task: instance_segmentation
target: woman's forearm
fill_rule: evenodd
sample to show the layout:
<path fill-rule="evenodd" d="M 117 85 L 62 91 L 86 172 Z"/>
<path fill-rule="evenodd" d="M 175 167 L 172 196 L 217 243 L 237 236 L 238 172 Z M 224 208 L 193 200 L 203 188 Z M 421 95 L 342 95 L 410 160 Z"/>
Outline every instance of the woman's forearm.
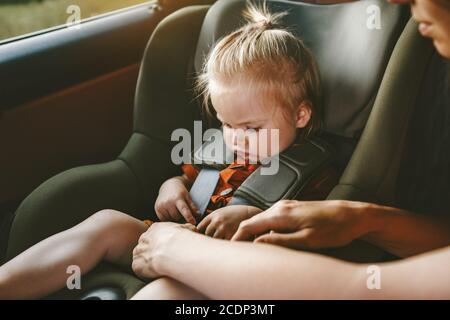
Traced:
<path fill-rule="evenodd" d="M 365 235 L 363 239 L 391 253 L 401 257 L 406 257 L 415 255 L 450 245 L 450 222 L 446 220 L 415 214 L 399 209 L 374 205 L 368 205 L 363 208 L 360 214 L 363 220 L 368 220 L 364 225 L 368 227 L 369 232 Z"/>
<path fill-rule="evenodd" d="M 156 267 L 159 273 L 182 282 L 208 297 L 214 299 L 359 299 L 450 298 L 450 288 L 448 284 L 450 259 L 450 247 L 416 257 L 376 266 L 380 271 L 375 276 L 367 265 L 353 264 L 314 254 L 295 251 L 270 245 L 241 242 L 231 242 L 209 238 L 190 232 L 185 232 L 163 248 L 157 258 Z M 380 276 L 380 289 L 372 289 L 368 285 L 369 277 Z"/>
<path fill-rule="evenodd" d="M 330 258 L 308 253 L 304 253 L 270 245 L 257 244 L 245 242 L 234 242 L 213 239 L 193 232 L 186 232 L 169 243 L 161 250 L 156 261 L 156 269 L 162 274 L 184 283 L 212 299 L 301 299 L 354 298 L 356 293 L 365 288 L 365 268 L 357 268 L 353 265 Z"/>

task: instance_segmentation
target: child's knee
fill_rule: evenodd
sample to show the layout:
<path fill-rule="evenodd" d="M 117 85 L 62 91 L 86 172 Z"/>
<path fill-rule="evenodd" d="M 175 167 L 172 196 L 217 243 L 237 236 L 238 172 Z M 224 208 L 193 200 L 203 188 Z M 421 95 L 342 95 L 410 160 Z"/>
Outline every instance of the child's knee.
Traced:
<path fill-rule="evenodd" d="M 123 240 L 136 238 L 146 230 L 147 226 L 142 222 L 132 217 L 125 213 L 111 209 L 104 209 L 93 214 L 93 215 L 83 222 L 84 226 L 99 236 L 106 237 L 116 237 Z"/>
<path fill-rule="evenodd" d="M 125 213 L 112 209 L 104 209 L 97 212 L 96 212 L 89 217 L 88 220 L 93 220 L 99 223 L 104 224 L 108 224 L 119 222 L 119 223 L 124 220 L 130 218 L 130 216 Z"/>

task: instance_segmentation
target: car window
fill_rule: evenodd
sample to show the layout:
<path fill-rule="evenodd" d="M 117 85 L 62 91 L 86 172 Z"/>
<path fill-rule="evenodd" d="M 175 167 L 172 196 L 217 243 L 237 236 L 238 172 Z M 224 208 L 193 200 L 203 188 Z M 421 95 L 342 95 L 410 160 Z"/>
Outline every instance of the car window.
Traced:
<path fill-rule="evenodd" d="M 65 25 L 72 27 L 79 27 L 79 21 L 106 13 L 136 5 L 146 2 L 154 2 L 146 0 L 0 0 L 0 41 L 1 41 L 58 26 Z"/>

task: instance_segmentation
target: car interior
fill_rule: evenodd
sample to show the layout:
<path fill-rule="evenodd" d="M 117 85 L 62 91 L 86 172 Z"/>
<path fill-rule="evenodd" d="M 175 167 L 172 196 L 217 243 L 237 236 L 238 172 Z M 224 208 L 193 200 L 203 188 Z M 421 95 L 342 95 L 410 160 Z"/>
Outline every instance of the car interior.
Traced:
<path fill-rule="evenodd" d="M 171 131 L 182 127 L 192 132 L 194 120 L 204 120 L 199 100 L 194 91 L 194 82 L 212 45 L 223 36 L 241 25 L 245 0 L 158 0 L 81 22 L 82 32 L 64 26 L 0 43 L 0 169 L 0 254 L 3 263 L 48 236 L 72 227 L 97 211 L 107 208 L 122 211 L 140 219 L 157 219 L 153 208 L 160 185 L 165 180 L 180 173 L 180 167 L 171 163 Z M 396 206 L 401 159 L 407 150 L 411 131 L 410 120 L 415 110 L 415 102 L 433 57 L 432 42 L 420 36 L 407 6 L 392 5 L 383 0 L 369 0 L 325 5 L 285 0 L 266 0 L 272 11 L 288 11 L 281 21 L 301 37 L 317 58 L 322 80 L 324 117 L 322 137 L 337 150 L 336 165 L 342 171 L 339 182 L 327 199 L 357 200 Z M 62 290 L 46 299 L 118 300 L 130 298 L 146 283 L 128 271 L 102 262 L 94 271 L 83 276 L 83 290 Z M 327 254 L 356 262 L 369 262 L 396 258 L 366 243 L 356 241 L 347 247 L 327 250 Z M 369 11 L 367 6 L 374 6 L 382 12 L 381 29 L 365 27 Z M 403 95 L 404 90 L 414 94 Z"/>

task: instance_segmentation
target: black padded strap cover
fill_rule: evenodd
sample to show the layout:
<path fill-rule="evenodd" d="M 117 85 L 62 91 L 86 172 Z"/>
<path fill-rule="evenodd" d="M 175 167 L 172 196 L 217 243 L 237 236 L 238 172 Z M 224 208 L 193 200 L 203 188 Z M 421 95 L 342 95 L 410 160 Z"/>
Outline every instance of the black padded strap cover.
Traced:
<path fill-rule="evenodd" d="M 279 155 L 279 171 L 274 175 L 266 175 L 262 174 L 262 166 L 252 173 L 236 191 L 233 197 L 240 200 L 230 202 L 231 205 L 243 203 L 243 200 L 250 204 L 263 209 L 267 209 L 276 202 L 283 199 L 296 199 L 305 187 L 316 174 L 326 166 L 330 164 L 332 156 L 331 147 L 323 141 L 317 138 L 304 140 L 301 144 L 294 145 Z"/>

